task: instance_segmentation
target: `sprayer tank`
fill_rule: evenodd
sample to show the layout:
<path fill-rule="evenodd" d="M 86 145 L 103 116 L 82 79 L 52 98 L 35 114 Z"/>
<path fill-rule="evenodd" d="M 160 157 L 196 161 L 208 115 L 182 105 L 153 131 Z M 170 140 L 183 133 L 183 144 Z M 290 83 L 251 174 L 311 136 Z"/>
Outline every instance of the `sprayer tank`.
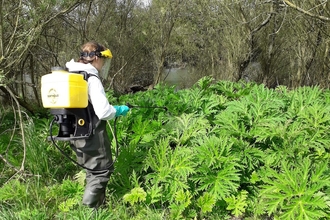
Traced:
<path fill-rule="evenodd" d="M 62 68 L 54 67 L 56 68 L 52 68 L 52 72 L 41 77 L 41 92 L 43 107 L 48 108 L 83 108 L 87 107 L 88 103 L 88 87 L 87 83 L 82 74 L 72 73 L 68 72 Z"/>

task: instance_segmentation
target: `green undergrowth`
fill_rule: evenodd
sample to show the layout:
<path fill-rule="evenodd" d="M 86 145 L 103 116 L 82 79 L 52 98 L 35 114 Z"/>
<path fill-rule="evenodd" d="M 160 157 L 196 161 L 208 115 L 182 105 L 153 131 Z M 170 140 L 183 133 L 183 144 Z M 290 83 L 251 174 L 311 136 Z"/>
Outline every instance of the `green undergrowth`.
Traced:
<path fill-rule="evenodd" d="M 330 125 L 330 91 L 314 87 L 303 87 L 291 90 L 281 86 L 275 89 L 269 89 L 252 83 L 214 82 L 211 78 L 205 77 L 189 89 L 176 91 L 174 87 L 157 86 L 154 90 L 126 95 L 116 98 L 108 94 L 110 102 L 115 105 L 129 103 L 134 106 L 126 117 L 120 117 L 116 125 L 118 142 L 120 151 L 115 166 L 115 170 L 108 185 L 106 206 L 97 212 L 93 212 L 80 204 L 84 188 L 84 172 L 79 170 L 46 140 L 50 118 L 25 117 L 26 158 L 24 172 L 17 173 L 8 163 L 1 163 L 0 219 L 234 219 L 313 219 L 330 219 L 330 171 L 329 167 Z M 1 120 L 6 122 L 7 129 L 1 130 L 0 151 L 15 168 L 22 164 L 22 135 L 16 135 L 10 139 L 11 130 L 8 121 L 13 120 L 10 112 L 4 112 Z M 61 147 L 74 158 L 73 154 L 68 146 L 62 143 Z M 109 135 L 113 140 L 113 152 L 115 152 L 115 142 L 109 130 Z M 114 121 L 110 121 L 110 126 L 114 127 Z"/>

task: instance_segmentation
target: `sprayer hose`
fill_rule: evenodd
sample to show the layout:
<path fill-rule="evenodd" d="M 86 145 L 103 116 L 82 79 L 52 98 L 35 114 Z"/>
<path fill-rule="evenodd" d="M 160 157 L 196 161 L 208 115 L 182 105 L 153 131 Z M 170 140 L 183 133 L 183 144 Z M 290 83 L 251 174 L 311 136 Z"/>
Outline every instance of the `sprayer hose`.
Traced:
<path fill-rule="evenodd" d="M 117 121 L 117 117 L 115 118 L 114 122 L 113 131 L 108 121 L 108 124 L 112 132 L 114 139 L 115 139 L 116 149 L 115 157 L 113 161 L 110 165 L 105 168 L 101 169 L 91 169 L 81 164 L 80 164 L 69 156 L 68 154 L 57 145 L 53 137 L 52 133 L 53 125 L 56 119 L 56 117 L 54 117 L 50 124 L 50 138 L 55 147 L 67 158 L 72 162 L 78 166 L 89 171 L 93 171 L 95 172 L 102 171 L 106 171 L 110 169 L 114 164 L 117 160 L 119 152 L 119 149 L 117 137 L 116 132 L 117 134 L 116 127 Z"/>

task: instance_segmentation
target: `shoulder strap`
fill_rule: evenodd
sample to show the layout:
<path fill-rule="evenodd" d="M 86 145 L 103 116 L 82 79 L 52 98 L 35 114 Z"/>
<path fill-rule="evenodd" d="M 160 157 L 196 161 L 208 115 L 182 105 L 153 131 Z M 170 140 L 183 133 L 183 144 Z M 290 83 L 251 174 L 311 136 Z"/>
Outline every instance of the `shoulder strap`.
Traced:
<path fill-rule="evenodd" d="M 100 78 L 96 75 L 88 73 L 85 71 L 80 71 L 79 74 L 82 74 L 84 76 L 84 80 L 88 81 L 88 78 L 93 76 L 98 78 L 98 79 Z"/>

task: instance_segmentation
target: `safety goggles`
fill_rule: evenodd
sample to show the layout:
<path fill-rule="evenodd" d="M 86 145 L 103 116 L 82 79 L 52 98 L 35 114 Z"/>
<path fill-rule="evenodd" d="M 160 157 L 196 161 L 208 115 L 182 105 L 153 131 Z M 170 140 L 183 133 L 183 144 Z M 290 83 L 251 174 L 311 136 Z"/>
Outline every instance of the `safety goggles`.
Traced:
<path fill-rule="evenodd" d="M 110 50 L 108 49 L 105 50 L 100 52 L 98 51 L 94 51 L 87 53 L 89 52 L 81 52 L 80 55 L 81 57 L 86 58 L 88 57 L 93 58 L 95 56 L 101 57 L 104 58 L 110 58 L 110 59 L 112 58 L 112 54 Z"/>
<path fill-rule="evenodd" d="M 92 51 L 92 52 L 87 53 L 89 52 L 81 52 L 80 56 L 86 58 L 88 57 L 93 58 L 95 55 L 96 57 L 96 51 Z"/>

